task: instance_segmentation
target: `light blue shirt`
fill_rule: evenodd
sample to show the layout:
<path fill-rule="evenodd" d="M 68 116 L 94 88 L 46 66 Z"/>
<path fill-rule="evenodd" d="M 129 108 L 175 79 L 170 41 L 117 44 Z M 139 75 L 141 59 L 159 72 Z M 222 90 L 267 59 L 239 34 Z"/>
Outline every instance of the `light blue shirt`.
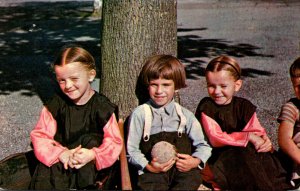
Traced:
<path fill-rule="evenodd" d="M 134 165 L 140 170 L 143 170 L 149 162 L 141 151 L 139 147 L 140 143 L 143 138 L 145 119 L 145 113 L 143 105 L 140 105 L 133 111 L 130 117 L 129 124 L 129 130 L 127 144 L 127 149 L 129 156 L 129 162 Z M 152 115 L 152 119 L 150 135 L 156 134 L 162 132 L 176 132 L 180 123 L 180 119 L 175 107 L 175 102 L 174 100 L 165 106 L 157 108 L 151 100 L 146 103 L 150 106 Z M 199 158 L 204 164 L 211 155 L 211 151 L 212 149 L 205 139 L 203 131 L 201 125 L 192 112 L 181 106 L 182 111 L 187 120 L 184 132 L 187 134 L 191 141 L 193 146 L 196 148 L 192 156 Z"/>

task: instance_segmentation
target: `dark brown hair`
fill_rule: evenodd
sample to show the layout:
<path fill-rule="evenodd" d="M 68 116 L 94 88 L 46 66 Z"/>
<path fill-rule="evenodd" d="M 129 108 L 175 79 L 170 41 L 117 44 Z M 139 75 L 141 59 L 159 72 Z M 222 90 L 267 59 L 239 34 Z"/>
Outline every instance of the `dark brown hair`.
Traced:
<path fill-rule="evenodd" d="M 220 56 L 211 60 L 208 64 L 205 70 L 205 74 L 207 74 L 207 72 L 214 72 L 224 70 L 229 71 L 234 78 L 235 80 L 239 80 L 241 77 L 241 69 L 239 65 L 236 60 L 230 57 L 226 56 Z"/>
<path fill-rule="evenodd" d="M 290 71 L 289 69 L 290 76 L 291 78 L 300 77 L 300 57 L 298 57 L 292 64 L 290 67 Z"/>
<path fill-rule="evenodd" d="M 143 81 L 143 83 L 147 86 L 149 86 L 150 81 L 155 79 L 162 78 L 175 81 L 174 82 L 176 91 L 177 90 L 186 87 L 186 76 L 184 66 L 177 58 L 171 55 L 156 55 L 148 58 L 145 63 L 142 69 L 141 73 L 141 77 Z"/>

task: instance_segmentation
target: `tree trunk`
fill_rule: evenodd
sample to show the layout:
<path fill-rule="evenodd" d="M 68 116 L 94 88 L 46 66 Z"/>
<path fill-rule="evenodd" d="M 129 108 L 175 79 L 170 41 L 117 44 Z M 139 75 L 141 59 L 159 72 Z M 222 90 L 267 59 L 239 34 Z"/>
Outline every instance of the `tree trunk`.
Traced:
<path fill-rule="evenodd" d="M 137 80 L 141 69 L 147 57 L 156 54 L 166 54 L 177 55 L 177 0 L 104 0 L 102 10 L 102 21 L 101 64 L 101 70 L 100 91 L 111 99 L 110 100 L 119 106 L 119 113 L 121 118 L 126 118 L 139 103 L 136 92 L 140 92 L 139 86 L 137 89 Z"/>

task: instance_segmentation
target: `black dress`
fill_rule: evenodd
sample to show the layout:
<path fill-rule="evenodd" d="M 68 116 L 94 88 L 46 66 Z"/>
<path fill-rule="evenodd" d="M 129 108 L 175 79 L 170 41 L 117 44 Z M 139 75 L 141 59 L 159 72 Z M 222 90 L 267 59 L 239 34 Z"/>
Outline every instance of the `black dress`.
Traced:
<path fill-rule="evenodd" d="M 63 146 L 72 149 L 80 145 L 84 148 L 91 149 L 91 148 L 100 146 L 102 143 L 104 133 L 103 128 L 106 124 L 111 116 L 117 109 L 116 105 L 112 104 L 105 96 L 96 92 L 85 105 L 76 105 L 69 99 L 66 96 L 57 94 L 49 101 L 45 105 L 52 115 L 57 124 L 57 131 L 54 137 L 55 141 L 59 142 Z M 65 170 L 61 162 L 56 163 L 50 167 L 48 167 L 42 163 L 38 164 L 32 179 L 30 187 L 32 189 L 57 189 L 61 190 L 76 189 L 84 189 L 94 184 L 101 171 L 98 172 L 93 161 L 78 169 L 71 169 Z"/>
<path fill-rule="evenodd" d="M 219 147 L 213 147 L 212 155 L 207 162 L 214 176 L 214 181 L 221 189 L 238 190 L 280 190 L 289 189 L 290 187 L 286 179 L 286 173 L 283 169 L 276 155 L 276 152 L 272 154 L 271 152 L 263 153 L 258 153 L 252 144 L 248 143 L 246 147 L 229 146 Z M 229 105 L 218 105 L 210 98 L 207 97 L 202 99 L 197 108 L 195 116 L 200 120 L 202 112 L 216 121 L 220 126 L 223 132 L 225 132 L 229 134 L 235 132 L 241 132 L 256 111 L 256 106 L 244 98 L 234 97 Z"/>

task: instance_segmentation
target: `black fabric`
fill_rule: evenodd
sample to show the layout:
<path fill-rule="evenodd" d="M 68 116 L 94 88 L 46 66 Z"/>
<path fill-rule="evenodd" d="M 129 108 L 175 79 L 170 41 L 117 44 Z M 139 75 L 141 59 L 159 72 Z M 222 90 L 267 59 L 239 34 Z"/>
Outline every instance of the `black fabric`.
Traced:
<path fill-rule="evenodd" d="M 59 162 L 60 163 L 56 163 L 50 167 L 48 167 L 41 163 L 39 164 L 35 173 L 33 177 L 32 182 L 31 189 L 56 189 L 60 190 L 73 189 L 78 189 L 76 188 L 82 189 L 86 187 L 94 184 L 96 180 L 96 175 L 97 171 L 95 166 L 93 162 L 91 162 L 79 169 L 70 169 L 65 170 L 63 164 Z M 91 148 L 99 146 L 101 141 L 102 141 L 97 134 L 92 134 L 90 135 L 85 135 L 81 136 L 78 140 L 77 145 L 82 145 L 83 148 L 91 149 Z"/>
<path fill-rule="evenodd" d="M 54 139 L 67 148 L 72 149 L 80 145 L 84 148 L 90 149 L 94 147 L 99 147 L 102 143 L 104 133 L 103 128 L 107 123 L 112 114 L 117 111 L 117 107 L 113 104 L 103 95 L 96 92 L 85 105 L 74 105 L 66 96 L 58 94 L 56 95 L 48 102 L 45 105 L 51 113 L 57 123 L 57 131 L 54 137 Z M 31 182 L 31 189 L 56 189 L 60 190 L 73 189 L 95 189 L 95 185 L 97 181 L 103 181 L 98 178 L 109 176 L 110 170 L 102 171 L 97 171 L 94 161 L 89 163 L 79 169 L 69 169 L 65 170 L 62 163 L 58 162 L 50 167 L 48 167 L 41 163 L 38 165 Z M 104 173 L 107 175 L 98 175 Z"/>
<path fill-rule="evenodd" d="M 257 153 L 252 144 L 248 144 L 246 148 L 242 147 L 227 147 L 221 152 L 217 155 L 213 152 L 213 156 L 208 160 L 209 167 L 210 167 L 213 173 L 215 182 L 223 189 L 236 190 L 282 190 L 291 189 L 291 187 L 288 183 L 286 177 L 286 171 L 282 167 L 276 155 L 276 150 L 273 154 L 269 152 L 267 153 Z"/>
<path fill-rule="evenodd" d="M 108 98 L 101 94 L 96 92 L 85 105 L 76 105 L 70 101 L 68 97 L 58 94 L 57 94 L 49 101 L 45 105 L 51 113 L 57 123 L 57 132 L 54 139 L 59 142 L 64 146 L 71 148 L 70 145 L 74 145 L 73 143 L 82 135 L 86 133 L 97 133 L 103 135 L 103 128 L 108 121 L 112 114 L 112 113 L 117 111 L 117 106 L 110 102 Z"/>
<path fill-rule="evenodd" d="M 214 180 L 221 189 L 238 190 L 278 190 L 291 189 L 290 184 L 287 183 L 286 172 L 281 165 L 276 152 L 272 153 L 269 152 L 265 153 L 257 153 L 253 145 L 250 143 L 245 147 L 237 147 L 229 146 L 214 148 L 211 156 L 207 162 L 214 176 Z M 200 120 L 202 112 L 214 119 L 220 126 L 223 131 L 229 133 L 242 131 L 255 112 L 256 108 L 252 103 L 245 99 L 237 97 L 233 97 L 231 104 L 220 106 L 215 104 L 211 98 L 204 98 L 198 105 L 196 113 L 196 117 Z"/>
<path fill-rule="evenodd" d="M 197 190 L 200 185 L 202 181 L 200 174 L 200 170 L 197 168 L 191 169 L 190 171 L 186 172 L 179 172 L 174 165 L 170 170 L 164 173 L 152 173 L 148 172 L 143 174 L 138 177 L 138 188 L 144 190 Z"/>
<path fill-rule="evenodd" d="M 152 135 L 151 135 L 149 140 L 147 141 L 142 140 L 140 144 L 140 148 L 143 154 L 144 154 L 148 161 L 151 161 L 152 159 L 151 155 L 151 151 L 154 145 L 159 142 L 161 141 L 165 141 L 170 143 L 174 145 L 179 153 L 192 155 L 192 145 L 190 139 L 189 139 L 187 134 L 184 133 L 183 132 L 181 137 L 179 137 L 177 132 L 160 132 L 160 133 Z"/>
<path fill-rule="evenodd" d="M 174 165 L 170 170 L 164 173 L 152 173 L 144 169 L 144 174 L 139 176 L 138 177 L 138 188 L 145 190 L 170 190 L 168 189 L 177 190 L 195 190 L 198 188 L 202 181 L 200 174 L 200 171 L 197 167 L 188 172 L 181 172 L 177 170 L 176 165 Z M 166 141 L 174 145 L 179 153 L 192 155 L 193 150 L 192 145 L 190 140 L 187 134 L 183 133 L 181 137 L 179 137 L 177 132 L 161 132 L 150 136 L 150 139 L 146 142 L 142 140 L 140 146 L 141 151 L 145 154 L 146 158 L 150 161 L 152 160 L 151 155 L 151 150 L 154 145 L 155 144 L 160 141 Z"/>
<path fill-rule="evenodd" d="M 201 112 L 203 112 L 208 116 L 215 120 L 220 126 L 222 130 L 228 133 L 237 132 L 241 132 L 256 111 L 256 106 L 255 106 L 249 101 L 243 98 L 237 97 L 233 97 L 233 98 L 230 104 L 226 105 L 217 105 L 211 98 L 207 97 L 203 99 L 202 99 L 198 106 L 196 110 L 195 116 L 199 119 L 201 118 Z"/>
<path fill-rule="evenodd" d="M 42 190 L 69 190 L 72 185 L 76 185 L 76 175 L 72 175 L 63 169 L 63 166 L 59 163 L 55 164 L 54 167 L 50 168 L 46 166 L 41 163 L 39 163 L 36 170 L 36 173 L 41 173 L 34 175 L 32 183 L 29 188 L 33 190 L 35 189 Z M 77 189 L 86 190 L 120 190 L 121 188 L 120 165 L 118 161 L 110 167 L 97 172 L 96 171 L 96 176 L 92 183 L 88 185 Z M 89 164 L 89 168 L 92 168 L 94 166 Z M 19 187 L 9 187 L 15 189 Z M 28 186 L 24 189 L 28 189 Z M 52 188 L 55 186 L 57 188 Z M 85 173 L 80 173 L 83 174 Z"/>

